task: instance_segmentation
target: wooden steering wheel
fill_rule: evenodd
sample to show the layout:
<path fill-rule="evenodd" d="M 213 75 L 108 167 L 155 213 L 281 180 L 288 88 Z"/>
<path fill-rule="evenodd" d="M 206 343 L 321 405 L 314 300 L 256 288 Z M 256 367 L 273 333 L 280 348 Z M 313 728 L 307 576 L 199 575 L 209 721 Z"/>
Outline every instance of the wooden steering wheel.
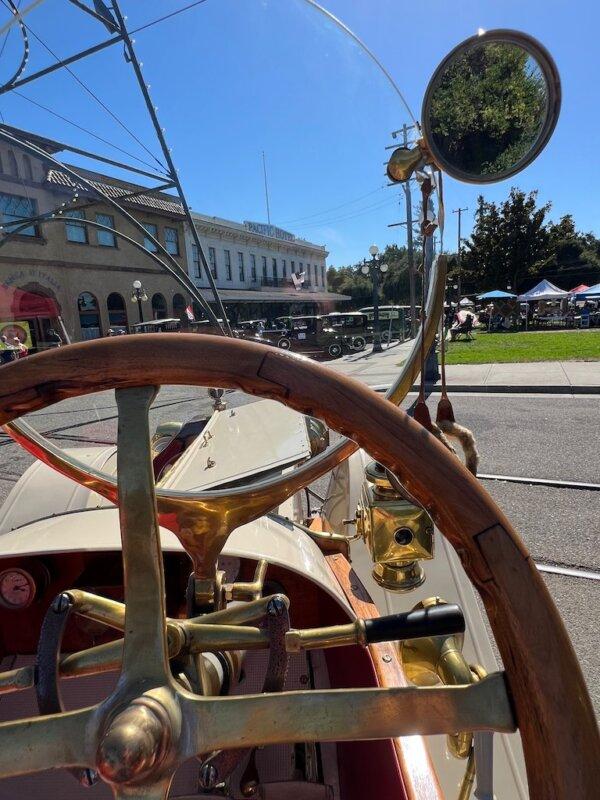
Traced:
<path fill-rule="evenodd" d="M 531 799 L 585 800 L 596 796 L 600 782 L 600 737 L 582 673 L 559 614 L 529 554 L 513 528 L 476 479 L 431 434 L 366 386 L 317 364 L 247 341 L 212 336 L 159 334 L 94 341 L 53 350 L 2 367 L 0 390 L 0 425 L 63 399 L 115 387 L 119 412 L 118 484 L 126 599 L 125 634 L 121 674 L 114 693 L 95 708 L 0 724 L 0 778 L 62 766 L 95 768 L 120 797 L 166 798 L 173 772 L 185 760 L 214 749 L 288 742 L 384 738 L 413 734 L 453 733 L 457 730 L 512 730 L 517 724 L 523 741 Z M 397 476 L 410 493 L 428 510 L 441 532 L 454 546 L 468 575 L 481 594 L 505 667 L 506 689 L 499 673 L 469 687 L 332 690 L 221 698 L 196 696 L 175 683 L 169 670 L 160 543 L 149 444 L 148 410 L 157 385 L 164 384 L 223 386 L 279 401 L 302 413 L 319 417 L 335 430 L 352 439 Z"/>

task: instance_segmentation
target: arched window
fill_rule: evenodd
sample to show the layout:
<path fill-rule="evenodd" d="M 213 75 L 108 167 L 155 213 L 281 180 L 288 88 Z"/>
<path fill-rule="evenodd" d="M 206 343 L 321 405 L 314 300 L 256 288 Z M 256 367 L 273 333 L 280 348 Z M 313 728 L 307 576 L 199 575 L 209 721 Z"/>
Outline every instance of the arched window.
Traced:
<path fill-rule="evenodd" d="M 152 298 L 152 307 L 153 319 L 166 319 L 168 316 L 167 308 L 167 304 L 165 299 L 163 295 L 159 293 L 155 293 Z"/>
<path fill-rule="evenodd" d="M 30 158 L 26 153 L 22 157 L 23 163 L 24 177 L 25 179 L 33 181 L 33 173 L 32 166 Z"/>
<path fill-rule="evenodd" d="M 127 316 L 126 305 L 123 296 L 118 293 L 110 293 L 107 299 L 107 305 L 109 324 L 110 328 L 127 328 Z"/>
<path fill-rule="evenodd" d="M 184 319 L 186 311 L 185 313 L 186 304 L 183 295 L 176 293 L 173 298 L 173 315 L 175 318 Z"/>
<path fill-rule="evenodd" d="M 99 307 L 96 297 L 89 292 L 82 292 L 78 298 L 78 309 L 82 336 L 82 340 L 86 340 L 98 338 L 102 335 Z"/>
<path fill-rule="evenodd" d="M 19 177 L 17 162 L 13 151 L 8 149 L 7 154 L 7 162 L 8 174 L 14 177 Z"/>

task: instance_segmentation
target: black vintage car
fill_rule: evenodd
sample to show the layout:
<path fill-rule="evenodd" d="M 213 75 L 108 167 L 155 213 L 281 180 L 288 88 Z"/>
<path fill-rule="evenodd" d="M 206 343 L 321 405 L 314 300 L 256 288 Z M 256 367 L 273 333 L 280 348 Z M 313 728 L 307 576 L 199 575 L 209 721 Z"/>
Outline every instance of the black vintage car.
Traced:
<path fill-rule="evenodd" d="M 289 317 L 280 317 L 275 320 L 276 328 L 271 330 L 267 329 L 255 338 L 260 341 L 274 345 L 280 348 L 310 354 L 324 353 L 332 358 L 337 358 L 342 355 L 345 347 L 344 336 L 332 327 L 327 316 L 291 316 Z"/>
<path fill-rule="evenodd" d="M 330 312 L 325 318 L 331 328 L 342 336 L 344 345 L 347 349 L 357 352 L 364 350 L 367 344 L 373 340 L 373 334 L 372 325 L 367 314 L 359 311 L 351 312 Z"/>

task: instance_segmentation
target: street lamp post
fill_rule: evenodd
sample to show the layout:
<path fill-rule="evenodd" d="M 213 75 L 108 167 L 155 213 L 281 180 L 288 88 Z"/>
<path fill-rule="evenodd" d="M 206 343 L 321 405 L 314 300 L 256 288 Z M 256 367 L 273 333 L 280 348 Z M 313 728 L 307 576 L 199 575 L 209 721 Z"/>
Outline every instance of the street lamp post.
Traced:
<path fill-rule="evenodd" d="M 143 301 L 147 301 L 148 299 L 145 289 L 144 289 L 140 280 L 134 280 L 132 286 L 132 291 L 131 300 L 133 303 L 137 302 L 139 313 L 139 319 L 140 323 L 144 323 L 142 304 Z"/>
<path fill-rule="evenodd" d="M 370 264 L 365 260 L 361 269 L 362 272 L 365 276 L 370 274 L 373 287 L 373 344 L 372 353 L 382 352 L 379 312 L 379 274 L 385 274 L 388 269 L 388 265 L 384 263 L 380 264 L 377 257 L 379 253 L 379 248 L 375 245 L 371 245 L 369 251 L 371 258 Z"/>

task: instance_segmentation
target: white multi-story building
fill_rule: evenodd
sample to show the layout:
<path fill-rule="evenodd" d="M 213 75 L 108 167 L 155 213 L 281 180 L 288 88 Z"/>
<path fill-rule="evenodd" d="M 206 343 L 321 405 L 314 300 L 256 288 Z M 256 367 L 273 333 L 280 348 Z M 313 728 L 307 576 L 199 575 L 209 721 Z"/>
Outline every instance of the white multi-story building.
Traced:
<path fill-rule="evenodd" d="M 328 253 L 325 247 L 299 238 L 276 226 L 246 221 L 240 223 L 196 213 L 192 216 L 219 292 L 232 318 L 246 319 L 265 316 L 269 318 L 288 313 L 315 313 L 332 309 L 335 303 L 349 299 L 345 296 L 327 291 L 326 260 Z M 212 296 L 190 230 L 186 230 L 187 263 L 190 275 L 209 302 Z"/>

